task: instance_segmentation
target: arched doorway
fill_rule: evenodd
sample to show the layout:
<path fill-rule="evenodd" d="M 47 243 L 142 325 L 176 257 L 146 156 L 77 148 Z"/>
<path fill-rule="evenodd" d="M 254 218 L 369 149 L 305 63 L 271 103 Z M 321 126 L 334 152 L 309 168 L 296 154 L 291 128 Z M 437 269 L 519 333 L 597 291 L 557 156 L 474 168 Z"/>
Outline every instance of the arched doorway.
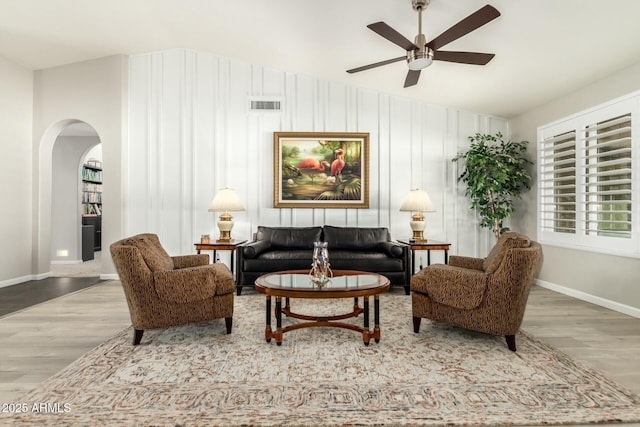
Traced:
<path fill-rule="evenodd" d="M 89 265 L 83 265 L 82 246 L 82 166 L 89 152 L 96 146 L 101 146 L 101 142 L 96 130 L 88 123 L 78 120 L 66 120 L 52 125 L 45 133 L 40 143 L 39 211 L 37 236 L 39 240 L 38 266 L 40 271 L 49 271 L 44 276 L 71 277 L 96 277 L 100 275 L 100 256 Z"/>

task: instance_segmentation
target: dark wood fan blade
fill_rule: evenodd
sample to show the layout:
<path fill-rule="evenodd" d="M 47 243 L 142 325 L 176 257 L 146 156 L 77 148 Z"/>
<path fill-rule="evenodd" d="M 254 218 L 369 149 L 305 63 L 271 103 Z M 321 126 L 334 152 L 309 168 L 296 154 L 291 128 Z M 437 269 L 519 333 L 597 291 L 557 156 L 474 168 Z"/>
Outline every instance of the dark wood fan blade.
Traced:
<path fill-rule="evenodd" d="M 386 60 L 355 68 L 346 71 L 349 73 L 354 73 L 362 71 L 381 66 L 401 61 L 402 60 L 406 60 L 406 56 L 402 56 L 395 58 Z"/>
<path fill-rule="evenodd" d="M 499 11 L 490 5 L 487 5 L 457 23 L 428 43 L 427 46 L 434 50 L 438 50 L 442 47 L 475 30 L 500 16 Z"/>
<path fill-rule="evenodd" d="M 404 89 L 405 88 L 416 85 L 418 82 L 421 72 L 421 70 L 409 70 L 406 77 L 404 85 Z"/>
<path fill-rule="evenodd" d="M 485 65 L 492 60 L 495 54 L 471 52 L 442 51 L 441 51 L 434 51 L 434 60 L 437 60 L 449 62 L 461 63 L 477 65 Z"/>
<path fill-rule="evenodd" d="M 416 45 L 394 29 L 385 23 L 381 21 L 366 26 L 378 34 L 386 39 L 408 51 L 410 50 L 419 49 Z"/>

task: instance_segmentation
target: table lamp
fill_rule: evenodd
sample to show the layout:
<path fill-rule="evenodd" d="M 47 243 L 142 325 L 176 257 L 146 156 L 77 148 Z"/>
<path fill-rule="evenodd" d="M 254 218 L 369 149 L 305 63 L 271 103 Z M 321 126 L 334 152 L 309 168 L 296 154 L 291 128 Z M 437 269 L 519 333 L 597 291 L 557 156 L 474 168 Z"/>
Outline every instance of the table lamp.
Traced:
<path fill-rule="evenodd" d="M 424 190 L 416 189 L 412 189 L 409 193 L 403 204 L 401 206 L 399 210 L 402 211 L 407 211 L 414 212 L 410 224 L 413 234 L 412 239 L 418 241 L 426 241 L 423 236 L 423 232 L 426 226 L 422 212 L 434 212 L 435 210 L 433 204 L 428 195 Z"/>
<path fill-rule="evenodd" d="M 227 188 L 222 188 L 217 192 L 208 209 L 211 212 L 219 211 L 224 212 L 220 216 L 217 224 L 220 232 L 219 240 L 218 238 L 216 243 L 229 243 L 233 241 L 230 234 L 233 227 L 232 217 L 229 213 L 229 211 L 244 211 L 245 209 L 242 203 L 233 189 Z"/>

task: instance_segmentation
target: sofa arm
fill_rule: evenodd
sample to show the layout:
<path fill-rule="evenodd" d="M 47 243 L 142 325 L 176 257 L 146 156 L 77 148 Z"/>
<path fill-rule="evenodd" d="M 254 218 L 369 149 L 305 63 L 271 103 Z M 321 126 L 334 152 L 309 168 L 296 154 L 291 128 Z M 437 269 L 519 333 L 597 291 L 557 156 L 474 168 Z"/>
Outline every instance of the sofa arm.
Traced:
<path fill-rule="evenodd" d="M 488 281 L 488 275 L 481 271 L 448 265 L 439 264 L 435 264 L 425 268 L 412 277 L 411 282 L 411 290 L 415 292 L 426 294 L 434 301 L 438 303 L 459 309 L 472 309 L 478 307 L 482 301 L 485 293 Z"/>
<path fill-rule="evenodd" d="M 271 242 L 267 240 L 259 240 L 253 242 L 242 245 L 240 248 L 244 257 L 249 258 L 255 258 L 255 257 L 269 249 L 271 245 Z"/>
<path fill-rule="evenodd" d="M 402 258 L 406 245 L 394 242 L 388 241 L 386 242 L 379 242 L 375 247 L 386 253 L 389 257 Z"/>
<path fill-rule="evenodd" d="M 190 267 L 181 269 L 161 271 L 153 273 L 154 286 L 159 298 L 167 302 L 174 303 L 187 303 L 204 300 L 214 296 L 216 288 L 214 279 L 216 274 L 212 269 L 199 267 Z"/>
<path fill-rule="evenodd" d="M 205 265 L 209 264 L 209 255 L 205 254 L 194 254 L 196 255 L 191 255 L 175 256 L 171 257 L 173 261 L 174 265 L 174 269 L 179 269 L 198 266 Z"/>
<path fill-rule="evenodd" d="M 453 255 L 449 257 L 449 265 L 454 266 L 476 270 L 484 271 L 483 268 L 483 264 L 484 260 L 481 258 L 477 258 Z"/>

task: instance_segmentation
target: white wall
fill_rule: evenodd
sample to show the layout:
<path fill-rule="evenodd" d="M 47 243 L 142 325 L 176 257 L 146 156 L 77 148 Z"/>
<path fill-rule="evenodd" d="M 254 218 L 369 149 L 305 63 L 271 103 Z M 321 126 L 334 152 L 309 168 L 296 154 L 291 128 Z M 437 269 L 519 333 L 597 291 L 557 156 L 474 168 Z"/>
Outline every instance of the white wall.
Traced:
<path fill-rule="evenodd" d="M 544 286 L 636 316 L 640 318 L 640 260 L 591 252 L 568 249 L 546 245 L 543 249 L 544 253 L 544 261 L 540 275 L 540 283 Z M 539 126 L 554 121 L 640 89 L 640 63 L 610 76 L 569 95 L 537 108 L 510 120 L 513 139 L 531 141 L 531 158 L 536 159 L 536 133 Z M 536 236 L 537 230 L 536 188 L 527 194 L 520 207 L 525 214 L 517 225 L 531 236 Z"/>
<path fill-rule="evenodd" d="M 456 170 L 450 160 L 458 150 L 468 146 L 468 136 L 478 131 L 506 133 L 507 124 L 505 120 L 406 99 L 297 74 L 288 73 L 217 56 L 180 49 L 130 57 L 129 126 L 124 205 L 125 235 L 155 231 L 170 254 L 191 253 L 201 234 L 217 235 L 216 216 L 206 210 L 217 189 L 228 186 L 236 189 L 247 210 L 234 213 L 234 238 L 249 238 L 258 225 L 298 226 L 328 224 L 342 226 L 389 226 L 393 238 L 410 237 L 409 213 L 398 211 L 410 188 L 423 188 L 429 193 L 438 212 L 427 214 L 427 237 L 451 242 L 453 253 L 484 256 L 492 244 L 488 233 L 479 233 L 475 217 L 456 181 Z M 273 131 L 305 131 L 370 132 L 370 209 L 273 209 Z M 284 104 L 282 113 L 257 113 L 247 111 L 250 96 L 280 99 Z M 433 261 L 443 261 L 440 253 Z"/>
<path fill-rule="evenodd" d="M 66 125 L 79 121 L 84 121 L 95 129 L 103 145 L 103 206 L 104 216 L 102 237 L 104 248 L 122 236 L 121 146 L 126 136 L 126 122 L 127 118 L 126 101 L 128 58 L 120 55 L 36 71 L 34 79 L 33 154 L 34 181 L 33 202 L 37 214 L 33 222 L 34 271 L 41 277 L 49 272 L 51 243 L 51 180 L 52 150 L 56 137 Z M 110 277 L 115 272 L 107 250 L 102 259 L 102 277 Z"/>
<path fill-rule="evenodd" d="M 82 161 L 88 150 L 100 143 L 98 136 L 58 136 L 53 149 L 52 189 L 51 238 L 51 262 L 64 262 L 77 263 L 82 262 L 81 239 L 81 201 L 80 197 L 82 188 L 80 173 Z M 67 251 L 67 255 L 61 255 L 58 251 Z"/>
<path fill-rule="evenodd" d="M 31 196 L 32 178 L 31 159 L 32 153 L 31 140 L 32 136 L 31 127 L 33 103 L 33 72 L 0 57 L 0 125 L 0 145 L 2 152 L 0 159 L 0 287 L 17 283 L 31 279 L 31 233 L 32 201 Z"/>

